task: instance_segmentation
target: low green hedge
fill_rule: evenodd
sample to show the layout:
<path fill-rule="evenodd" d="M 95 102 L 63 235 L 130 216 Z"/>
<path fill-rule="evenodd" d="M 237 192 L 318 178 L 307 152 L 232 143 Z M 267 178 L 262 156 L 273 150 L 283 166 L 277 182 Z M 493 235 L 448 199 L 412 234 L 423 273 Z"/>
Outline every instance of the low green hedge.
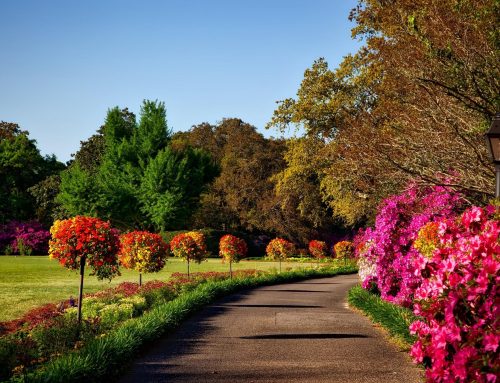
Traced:
<path fill-rule="evenodd" d="M 413 321 L 417 319 L 410 309 L 395 305 L 381 299 L 379 296 L 369 292 L 360 286 L 356 286 L 351 289 L 348 294 L 348 301 L 350 305 L 360 310 L 364 313 L 374 322 L 380 325 L 389 332 L 390 335 L 404 348 L 408 348 L 414 343 L 416 339 L 409 331 L 409 326 Z"/>
<path fill-rule="evenodd" d="M 17 382 L 25 381 L 34 382 L 97 382 L 104 381 L 117 376 L 122 369 L 132 360 L 137 351 L 152 341 L 177 328 L 186 317 L 197 310 L 223 296 L 228 295 L 242 289 L 274 284 L 285 283 L 309 278 L 326 277 L 342 274 L 348 274 L 356 272 L 356 268 L 351 265 L 332 268 L 301 270 L 276 274 L 265 274 L 255 277 L 238 278 L 221 281 L 203 283 L 193 290 L 182 294 L 170 302 L 162 304 L 147 312 L 141 317 L 128 320 L 119 327 L 105 335 L 88 342 L 84 347 L 61 356 L 28 375 L 10 380 Z"/>

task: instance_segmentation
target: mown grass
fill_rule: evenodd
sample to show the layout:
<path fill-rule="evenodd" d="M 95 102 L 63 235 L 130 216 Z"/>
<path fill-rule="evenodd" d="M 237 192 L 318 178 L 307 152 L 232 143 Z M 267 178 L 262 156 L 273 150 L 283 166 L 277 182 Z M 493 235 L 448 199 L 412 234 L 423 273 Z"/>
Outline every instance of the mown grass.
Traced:
<path fill-rule="evenodd" d="M 311 269 L 286 272 L 279 274 L 266 274 L 256 277 L 250 277 L 214 282 L 203 283 L 192 291 L 184 293 L 177 298 L 170 302 L 160 305 L 138 318 L 129 320 L 121 326 L 102 337 L 97 338 L 78 350 L 66 354 L 56 359 L 27 376 L 16 378 L 32 382 L 96 382 L 107 381 L 117 376 L 140 349 L 152 341 L 173 330 L 189 315 L 193 312 L 223 296 L 245 288 L 289 282 L 309 278 L 330 276 L 355 272 L 355 266 L 347 266 L 337 268 Z"/>
<path fill-rule="evenodd" d="M 390 303 L 383 300 L 378 296 L 371 293 L 359 286 L 356 286 L 349 291 L 348 296 L 348 301 L 351 306 L 360 310 L 374 322 L 378 324 L 386 330 L 392 338 L 395 343 L 403 349 L 409 349 L 416 339 L 409 333 L 409 326 L 416 318 L 410 310 Z"/>
<path fill-rule="evenodd" d="M 68 270 L 46 256 L 17 257 L 13 256 L 0 256 L 0 321 L 4 321 L 17 318 L 30 309 L 51 302 L 56 302 L 67 299 L 71 296 L 76 297 L 78 293 L 79 277 L 77 272 Z M 113 286 L 125 281 L 138 282 L 138 272 L 121 269 L 123 275 L 110 281 L 98 281 L 96 277 L 88 276 L 88 271 L 85 278 L 84 293 L 92 293 Z M 144 274 L 142 278 L 144 282 L 156 279 L 167 280 L 173 272 L 186 272 L 186 263 L 179 259 L 170 258 L 165 268 L 158 273 Z M 200 264 L 191 263 L 191 272 L 220 271 L 228 271 L 228 265 L 222 263 L 220 259 L 210 259 Z M 233 264 L 233 270 L 249 269 L 268 270 L 279 267 L 276 262 L 272 262 L 251 260 Z M 303 267 L 300 263 L 293 262 L 283 262 L 282 269 Z"/>

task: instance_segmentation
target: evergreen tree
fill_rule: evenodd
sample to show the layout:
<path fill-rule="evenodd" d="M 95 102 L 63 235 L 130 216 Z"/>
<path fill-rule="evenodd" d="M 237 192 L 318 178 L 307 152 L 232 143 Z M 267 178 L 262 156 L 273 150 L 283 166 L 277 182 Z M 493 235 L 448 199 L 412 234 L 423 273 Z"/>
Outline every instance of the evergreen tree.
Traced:
<path fill-rule="evenodd" d="M 186 147 L 181 150 L 173 150 L 169 147 L 171 134 L 166 121 L 166 111 L 163 103 L 155 101 L 144 101 L 141 108 L 140 119 L 137 123 L 134 115 L 126 109 L 121 110 L 117 107 L 109 110 L 104 124 L 101 129 L 104 143 L 104 150 L 100 156 L 98 167 L 93 161 L 92 166 L 82 167 L 76 161 L 62 177 L 61 190 L 58 199 L 71 214 L 87 214 L 110 220 L 120 227 L 155 229 L 175 228 L 186 223 L 195 208 L 204 185 L 214 177 L 215 169 L 208 155 L 200 151 Z"/>

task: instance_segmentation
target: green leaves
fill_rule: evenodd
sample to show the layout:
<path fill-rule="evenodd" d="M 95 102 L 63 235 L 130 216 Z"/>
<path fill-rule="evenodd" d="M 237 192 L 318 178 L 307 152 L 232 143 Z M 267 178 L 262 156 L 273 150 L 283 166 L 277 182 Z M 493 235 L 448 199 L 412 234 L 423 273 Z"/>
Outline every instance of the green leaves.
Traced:
<path fill-rule="evenodd" d="M 29 139 L 28 133 L 20 130 L 17 124 L 9 123 L 1 121 L 0 127 L 0 223 L 14 219 L 19 220 L 33 218 L 35 207 L 34 199 L 27 189 L 49 176 L 64 168 L 64 165 L 56 160 L 55 156 L 50 156 L 42 157 L 36 145 L 36 141 Z"/>
<path fill-rule="evenodd" d="M 117 107 L 109 110 L 102 130 L 103 134 L 104 148 L 103 153 L 98 153 L 101 147 L 97 138 L 84 148 L 95 150 L 100 156 L 97 166 L 93 163 L 88 166 L 81 166 L 77 160 L 62 177 L 61 192 L 58 199 L 71 214 L 87 214 L 109 219 L 119 227 L 139 227 L 145 229 L 165 230 L 185 225 L 197 205 L 199 196 L 207 182 L 211 181 L 216 172 L 209 156 L 204 152 L 187 147 L 180 150 L 173 150 L 170 146 L 171 133 L 167 126 L 165 104 L 155 101 L 144 101 L 141 110 L 140 122 L 136 122 L 135 116 L 126 109 L 121 110 Z"/>

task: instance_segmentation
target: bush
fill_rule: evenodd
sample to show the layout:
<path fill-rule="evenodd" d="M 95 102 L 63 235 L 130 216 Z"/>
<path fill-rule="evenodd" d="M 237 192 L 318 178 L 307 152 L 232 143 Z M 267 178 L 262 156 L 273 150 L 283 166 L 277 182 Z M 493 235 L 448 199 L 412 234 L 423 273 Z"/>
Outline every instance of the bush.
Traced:
<path fill-rule="evenodd" d="M 39 356 L 43 356 L 48 359 L 51 355 L 59 354 L 73 348 L 76 342 L 80 337 L 80 327 L 76 319 L 76 315 L 72 316 L 60 316 L 50 323 L 50 325 L 46 324 L 35 327 L 30 333 L 31 338 L 36 344 L 36 348 Z"/>
<path fill-rule="evenodd" d="M 360 261 L 361 276 L 364 287 L 375 282 L 378 289 L 385 300 L 406 306 L 411 306 L 414 293 L 418 287 L 421 280 L 415 274 L 415 259 L 419 257 L 419 253 L 412 245 L 417 236 L 418 232 L 426 223 L 446 218 L 455 217 L 463 206 L 463 196 L 445 187 L 420 187 L 416 185 L 411 185 L 408 189 L 401 194 L 390 197 L 383 201 L 376 218 L 375 227 L 360 232 L 355 239 L 356 256 Z"/>
<path fill-rule="evenodd" d="M 295 248 L 294 244 L 284 239 L 280 238 L 276 238 L 271 240 L 266 248 L 266 255 L 268 259 L 273 260 L 278 260 L 280 261 L 285 260 L 290 257 L 295 253 Z"/>
<path fill-rule="evenodd" d="M 219 246 L 220 250 L 220 255 L 225 261 L 230 262 L 238 262 L 247 255 L 248 249 L 247 245 L 245 241 L 233 235 L 227 234 L 221 238 Z"/>
<path fill-rule="evenodd" d="M 323 241 L 315 240 L 311 240 L 309 243 L 308 249 L 311 256 L 317 259 L 323 259 L 327 257 L 328 255 L 328 248 L 327 244 Z"/>
<path fill-rule="evenodd" d="M 50 238 L 50 234 L 38 221 L 32 221 L 24 222 L 12 221 L 4 225 L 0 225 L 0 252 L 8 255 L 13 254 L 27 255 L 36 254 L 47 254 L 48 250 L 48 243 Z"/>
<path fill-rule="evenodd" d="M 117 253 L 119 252 L 120 246 L 119 239 L 116 230 L 112 229 L 109 223 L 96 218 L 80 216 L 77 216 L 69 219 L 55 222 L 51 229 L 52 238 L 49 243 L 49 253 L 50 258 L 58 260 L 63 266 L 72 270 L 78 270 L 82 260 L 93 269 L 91 275 L 97 275 L 98 280 L 106 278 L 111 279 L 114 275 L 119 274 Z"/>
<path fill-rule="evenodd" d="M 165 265 L 169 250 L 169 246 L 165 243 L 160 235 L 151 233 L 146 231 L 133 231 L 120 236 L 120 251 L 118 256 L 121 264 L 128 269 L 132 269 L 142 273 L 159 272 Z M 142 285 L 142 278 L 140 275 L 139 284 Z"/>
<path fill-rule="evenodd" d="M 219 257 L 219 247 L 220 239 L 225 235 L 230 234 L 238 237 L 242 239 L 247 243 L 248 249 L 248 257 L 261 257 L 265 252 L 265 248 L 269 241 L 268 237 L 264 235 L 254 235 L 237 231 L 227 231 L 205 228 L 203 229 L 197 230 L 205 235 L 206 246 L 207 252 L 207 256 L 215 258 Z M 174 231 L 162 232 L 161 235 L 166 243 L 170 243 L 171 241 L 176 235 L 189 232 L 188 230 L 183 230 L 179 231 Z"/>
<path fill-rule="evenodd" d="M 183 259 L 188 262 L 188 268 L 190 262 L 193 261 L 199 263 L 206 257 L 207 252 L 205 243 L 205 239 L 203 234 L 199 232 L 189 232 L 180 234 L 174 237 L 170 243 L 170 247 L 172 252 L 175 256 Z"/>
<path fill-rule="evenodd" d="M 344 240 L 336 243 L 333 248 L 334 252 L 336 258 L 345 260 L 354 258 L 354 246 L 352 242 Z"/>
<path fill-rule="evenodd" d="M 422 282 L 415 294 L 414 313 L 422 318 L 411 325 L 411 331 L 419 337 L 412 349 L 411 353 L 415 360 L 426 367 L 426 374 L 428 382 L 493 382 L 500 372 L 499 344 L 500 340 L 500 315 L 498 310 L 500 261 L 498 257 L 500 253 L 499 237 L 500 233 L 500 225 L 498 220 L 493 218 L 494 208 L 483 209 L 474 207 L 467 210 L 459 220 L 446 219 L 439 222 L 437 228 L 437 236 L 427 234 L 433 229 L 425 226 L 418 235 L 421 240 L 420 247 L 426 249 L 431 245 L 435 249 L 430 253 L 424 250 L 424 255 L 419 258 L 416 270 Z"/>

